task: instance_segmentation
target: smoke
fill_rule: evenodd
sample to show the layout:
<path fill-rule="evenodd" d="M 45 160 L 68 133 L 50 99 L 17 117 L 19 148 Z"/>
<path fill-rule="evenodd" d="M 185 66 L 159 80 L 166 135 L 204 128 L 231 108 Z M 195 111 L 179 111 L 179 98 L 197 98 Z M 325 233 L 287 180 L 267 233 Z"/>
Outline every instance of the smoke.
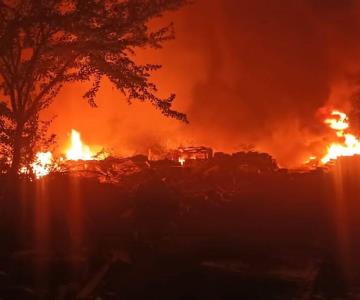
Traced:
<path fill-rule="evenodd" d="M 205 144 L 224 151 L 236 151 L 248 146 L 271 153 L 282 165 L 290 166 L 298 164 L 323 146 L 325 130 L 318 112 L 325 105 L 342 106 L 347 103 L 358 77 L 360 49 L 359 39 L 360 33 L 359 2 L 355 0 L 268 0 L 197 0 L 195 4 L 165 17 L 175 21 L 177 38 L 160 51 L 145 51 L 138 55 L 141 60 L 163 64 L 164 68 L 153 77 L 158 84 L 161 93 L 165 95 L 173 91 L 177 93 L 176 108 L 187 113 L 190 120 L 190 126 L 163 117 L 149 105 L 139 104 L 128 106 L 121 95 L 106 82 L 98 98 L 99 108 L 95 110 L 87 107 L 80 98 L 81 88 L 68 87 L 62 94 L 50 112 L 60 115 L 53 128 L 63 138 L 71 127 L 77 127 L 88 139 L 88 143 L 101 144 L 127 154 L 143 152 L 154 143 L 166 143 L 174 146 L 180 143 Z"/>

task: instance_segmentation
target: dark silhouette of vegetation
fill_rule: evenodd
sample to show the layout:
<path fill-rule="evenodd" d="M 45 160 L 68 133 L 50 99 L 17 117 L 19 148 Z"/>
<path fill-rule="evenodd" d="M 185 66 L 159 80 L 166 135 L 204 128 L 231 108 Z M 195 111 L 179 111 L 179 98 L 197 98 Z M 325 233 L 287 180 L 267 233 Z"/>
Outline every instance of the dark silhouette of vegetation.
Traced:
<path fill-rule="evenodd" d="M 88 299 L 330 299 L 353 299 L 346 294 L 357 293 L 360 264 L 358 257 L 360 234 L 358 168 L 353 168 L 357 160 L 352 157 L 340 162 L 343 175 L 339 180 L 343 190 L 342 204 L 348 209 L 348 227 L 344 226 L 344 232 L 352 238 L 346 249 L 345 261 L 340 248 L 337 224 L 332 211 L 339 200 L 333 172 L 322 170 L 292 172 L 273 167 L 274 161 L 268 154 L 251 152 L 229 155 L 216 153 L 213 159 L 198 161 L 183 167 L 152 162 L 143 165 L 138 174 L 123 174 L 118 184 L 107 183 L 80 173 L 53 173 L 38 181 L 23 180 L 18 198 L 9 198 L 1 193 L 2 186 L 0 180 L 0 257 L 1 261 L 0 296 L 5 299 L 32 299 L 30 295 L 16 296 L 23 291 L 32 292 L 35 299 L 72 299 L 85 293 Z M 131 161 L 141 163 L 142 157 L 133 157 Z"/>
<path fill-rule="evenodd" d="M 103 77 L 107 77 L 127 98 L 129 102 L 136 100 L 150 102 L 166 116 L 187 122 L 186 115 L 171 109 L 175 94 L 164 99 L 156 96 L 157 86 L 150 81 L 151 72 L 162 67 L 155 64 L 140 64 L 135 61 L 133 55 L 137 49 L 146 47 L 159 48 L 166 41 L 174 37 L 172 24 L 153 31 L 149 26 L 149 21 L 160 16 L 164 12 L 177 9 L 186 4 L 187 0 L 29 0 L 18 0 L 12 1 L 0 0 L 0 94 L 0 140 L 3 157 L 11 161 L 11 170 L 16 173 L 20 166 L 29 160 L 36 143 L 44 137 L 44 130 L 48 126 L 39 124 L 39 112 L 48 107 L 54 100 L 65 83 L 92 81 L 92 87 L 83 95 L 90 105 L 96 107 L 95 99 Z M 41 141 L 47 144 L 52 141 L 53 137 Z"/>

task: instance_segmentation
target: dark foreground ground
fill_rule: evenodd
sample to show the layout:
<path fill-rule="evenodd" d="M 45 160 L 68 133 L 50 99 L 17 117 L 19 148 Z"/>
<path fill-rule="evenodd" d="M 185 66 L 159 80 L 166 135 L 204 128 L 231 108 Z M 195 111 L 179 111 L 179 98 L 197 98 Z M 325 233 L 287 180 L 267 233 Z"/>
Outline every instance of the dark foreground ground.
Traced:
<path fill-rule="evenodd" d="M 360 299 L 360 198 L 360 163 L 356 160 L 339 162 L 333 169 L 302 172 L 291 172 L 271 167 L 244 167 L 227 157 L 216 161 L 198 163 L 183 168 L 161 163 L 124 177 L 115 183 L 99 183 L 98 178 L 75 174 L 53 174 L 41 180 L 31 182 L 24 180 L 10 186 L 3 177 L 1 188 L 0 299 L 255 299 Z"/>

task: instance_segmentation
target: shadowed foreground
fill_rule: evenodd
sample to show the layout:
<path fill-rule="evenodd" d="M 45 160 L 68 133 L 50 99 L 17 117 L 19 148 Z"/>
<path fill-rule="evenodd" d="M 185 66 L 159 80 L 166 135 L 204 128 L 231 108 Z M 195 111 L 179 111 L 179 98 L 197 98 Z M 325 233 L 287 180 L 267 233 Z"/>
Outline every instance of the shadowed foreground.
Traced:
<path fill-rule="evenodd" d="M 161 161 L 140 172 L 126 176 L 116 184 L 101 183 L 94 177 L 85 177 L 75 173 L 55 174 L 34 182 L 22 181 L 14 189 L 7 186 L 3 178 L 1 201 L 0 299 L 357 299 L 360 285 L 358 252 L 359 242 L 359 211 L 358 196 L 360 192 L 357 182 L 360 166 L 357 160 L 340 162 L 332 171 L 319 170 L 304 172 L 297 172 L 261 167 L 238 168 L 234 160 L 225 157 L 206 162 L 199 162 L 183 168 Z"/>

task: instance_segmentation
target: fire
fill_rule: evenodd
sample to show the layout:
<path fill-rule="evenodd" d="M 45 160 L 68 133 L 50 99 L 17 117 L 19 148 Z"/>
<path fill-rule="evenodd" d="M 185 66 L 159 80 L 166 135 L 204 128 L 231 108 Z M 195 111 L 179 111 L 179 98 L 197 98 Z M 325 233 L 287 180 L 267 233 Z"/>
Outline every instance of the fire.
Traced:
<path fill-rule="evenodd" d="M 83 144 L 79 131 L 72 129 L 71 134 L 71 139 L 70 148 L 66 150 L 65 156 L 62 156 L 57 159 L 54 159 L 53 155 L 50 151 L 44 152 L 37 152 L 34 160 L 29 167 L 24 166 L 19 169 L 19 173 L 24 174 L 30 174 L 30 169 L 37 179 L 38 179 L 47 175 L 54 170 L 61 170 L 61 166 L 67 161 L 92 160 L 102 160 L 106 158 L 109 154 L 103 151 L 96 153 L 92 152 L 89 146 Z"/>
<path fill-rule="evenodd" d="M 317 157 L 315 156 L 310 156 L 309 158 L 308 156 L 308 160 L 307 158 L 304 163 L 306 164 L 310 164 L 316 162 L 317 161 Z"/>
<path fill-rule="evenodd" d="M 345 113 L 338 111 L 332 111 L 331 115 L 335 117 L 337 116 L 339 118 L 329 118 L 325 120 L 325 124 L 329 124 L 329 127 L 337 131 L 337 134 L 340 133 L 349 128 L 349 123 L 347 115 Z M 340 136 L 342 135 L 337 135 Z"/>
<path fill-rule="evenodd" d="M 180 157 L 179 157 L 178 161 L 182 167 L 183 165 L 184 167 L 184 165 L 186 161 L 184 158 Z"/>
<path fill-rule="evenodd" d="M 92 160 L 94 159 L 94 155 L 90 149 L 90 147 L 82 143 L 81 137 L 79 132 L 73 129 L 72 128 L 71 135 L 71 144 L 70 148 L 66 151 L 66 159 L 69 160 L 76 160 L 74 161 L 81 160 Z"/>
<path fill-rule="evenodd" d="M 40 152 L 36 153 L 34 162 L 31 163 L 30 166 L 32 172 L 35 176 L 38 179 L 47 175 L 51 172 L 51 171 L 56 165 L 54 162 L 52 154 L 49 150 L 48 152 Z M 29 168 L 25 166 L 24 166 L 20 168 L 19 173 L 24 174 L 29 174 L 30 172 Z"/>
<path fill-rule="evenodd" d="M 35 160 L 31 165 L 32 170 L 36 178 L 38 179 L 44 176 L 48 175 L 54 166 L 54 163 L 52 154 L 49 150 L 48 152 L 38 152 L 36 155 Z"/>
<path fill-rule="evenodd" d="M 347 156 L 360 155 L 360 142 L 358 138 L 354 135 L 348 132 L 350 125 L 348 117 L 345 113 L 338 111 L 334 111 L 330 114 L 334 117 L 325 120 L 325 123 L 329 125 L 329 127 L 335 130 L 338 137 L 342 139 L 342 142 L 334 142 L 328 146 L 327 153 L 321 160 L 322 163 L 325 164 L 332 160 L 336 160 L 338 157 Z"/>

